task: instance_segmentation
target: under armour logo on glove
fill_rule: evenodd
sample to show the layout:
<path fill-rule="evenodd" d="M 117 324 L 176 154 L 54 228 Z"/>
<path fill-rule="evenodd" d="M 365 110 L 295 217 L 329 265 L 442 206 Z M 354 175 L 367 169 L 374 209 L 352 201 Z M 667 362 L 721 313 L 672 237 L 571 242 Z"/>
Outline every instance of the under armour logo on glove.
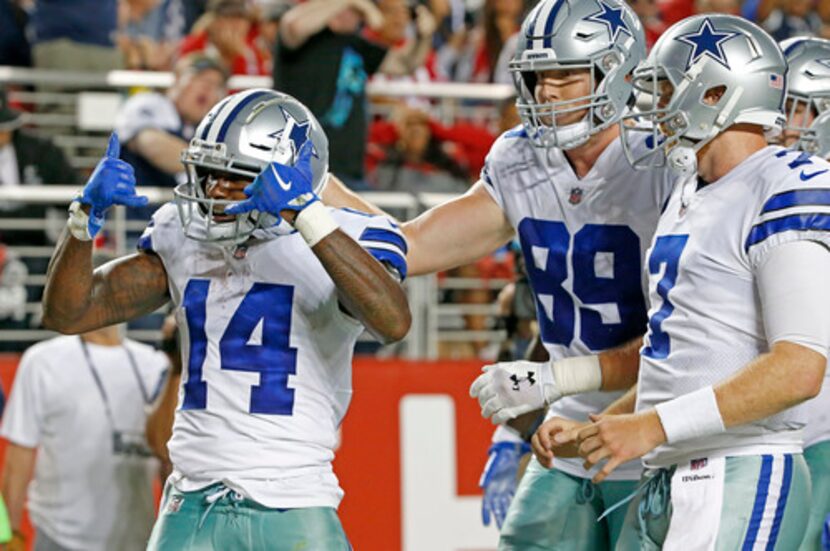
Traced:
<path fill-rule="evenodd" d="M 534 385 L 536 381 L 535 381 L 534 377 L 535 373 L 532 371 L 528 371 L 526 377 L 521 378 L 516 374 L 511 375 L 509 379 L 513 381 L 513 385 L 512 389 L 515 391 L 519 391 L 521 381 L 528 381 L 530 386 Z"/>
<path fill-rule="evenodd" d="M 293 166 L 273 162 L 266 166 L 253 182 L 245 188 L 244 193 L 249 198 L 224 209 L 227 214 L 235 215 L 257 210 L 261 212 L 270 214 L 280 220 L 280 212 L 284 210 L 300 211 L 319 199 L 312 189 L 313 174 L 311 165 L 312 149 L 312 142 L 308 139 L 301 148 L 297 159 Z"/>
<path fill-rule="evenodd" d="M 494 424 L 501 424 L 524 413 L 542 408 L 562 396 L 557 391 L 548 364 L 525 361 L 514 361 L 485 366 L 481 375 L 471 384 L 470 395 L 478 400 L 482 410 L 482 416 L 490 419 Z"/>

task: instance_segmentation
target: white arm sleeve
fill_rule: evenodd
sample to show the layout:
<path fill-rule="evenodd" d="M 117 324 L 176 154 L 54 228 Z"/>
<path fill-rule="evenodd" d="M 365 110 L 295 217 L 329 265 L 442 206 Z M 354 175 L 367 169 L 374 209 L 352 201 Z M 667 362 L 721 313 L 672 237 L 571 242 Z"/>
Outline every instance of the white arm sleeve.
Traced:
<path fill-rule="evenodd" d="M 758 269 L 757 278 L 765 328 L 769 345 L 779 341 L 788 341 L 811 349 L 827 357 L 830 344 L 830 258 L 830 250 L 823 244 L 813 241 L 794 241 L 777 246 L 768 252 Z"/>

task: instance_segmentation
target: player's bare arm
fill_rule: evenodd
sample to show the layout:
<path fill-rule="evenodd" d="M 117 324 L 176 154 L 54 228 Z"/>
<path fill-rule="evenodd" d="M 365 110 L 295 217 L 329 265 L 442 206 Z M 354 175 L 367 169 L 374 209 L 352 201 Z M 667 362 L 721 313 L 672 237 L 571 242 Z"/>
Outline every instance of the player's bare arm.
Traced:
<path fill-rule="evenodd" d="M 322 202 L 327 205 L 337 208 L 349 208 L 367 213 L 391 217 L 373 204 L 365 200 L 359 195 L 350 189 L 338 178 L 330 173 L 320 195 Z"/>
<path fill-rule="evenodd" d="M 501 209 L 486 189 L 484 182 L 479 181 L 463 195 L 432 208 L 411 221 L 404 223 L 403 229 L 409 244 L 407 259 L 410 275 L 419 275 L 441 271 L 471 263 L 491 253 L 510 240 L 514 234 L 513 228 Z"/>
<path fill-rule="evenodd" d="M 110 262 L 92 271 L 92 242 L 81 242 L 65 231 L 49 264 L 43 298 L 43 322 L 45 327 L 69 334 L 77 334 L 122 322 L 153 312 L 168 301 L 167 276 L 161 260 L 153 253 L 136 253 Z"/>
<path fill-rule="evenodd" d="M 312 249 L 334 282 L 338 290 L 339 300 L 351 315 L 361 321 L 373 335 L 385 342 L 392 342 L 402 339 L 408 331 L 411 323 L 411 317 L 406 296 L 400 283 L 388 273 L 385 267 L 362 248 L 357 242 L 340 230 L 336 230 L 317 244 Z"/>
<path fill-rule="evenodd" d="M 113 205 L 143 206 L 148 200 L 135 194 L 135 177 L 131 166 L 118 158 L 119 152 L 118 138 L 113 134 L 110 139 L 106 155 L 99 163 L 80 195 L 72 202 L 68 226 L 61 237 L 49 265 L 43 299 L 43 322 L 46 327 L 65 333 L 77 334 L 128 320 L 155 310 L 168 301 L 167 277 L 161 260 L 153 254 L 139 253 L 113 261 L 93 271 L 92 254 L 92 240 L 103 225 L 106 211 Z"/>
<path fill-rule="evenodd" d="M 715 406 L 724 429 L 763 419 L 816 396 L 820 390 L 826 366 L 826 357 L 809 348 L 785 341 L 774 343 L 769 352 L 758 357 L 733 376 L 714 387 Z M 602 461 L 607 461 L 594 480 L 598 483 L 625 461 L 639 457 L 668 441 L 667 430 L 656 408 L 633 414 L 592 416 L 593 424 L 579 432 L 579 455 L 585 458 L 585 465 L 588 469 Z M 682 398 L 697 399 L 691 393 Z"/>
<path fill-rule="evenodd" d="M 482 415 L 499 424 L 521 417 L 526 425 L 528 414 L 542 409 L 565 396 L 600 390 L 611 391 L 628 389 L 636 383 L 639 364 L 639 350 L 643 339 L 639 337 L 619 347 L 593 355 L 570 357 L 548 362 L 513 361 L 484 366 L 484 373 L 473 382 L 470 391 L 471 396 L 477 398 L 482 408 Z"/>

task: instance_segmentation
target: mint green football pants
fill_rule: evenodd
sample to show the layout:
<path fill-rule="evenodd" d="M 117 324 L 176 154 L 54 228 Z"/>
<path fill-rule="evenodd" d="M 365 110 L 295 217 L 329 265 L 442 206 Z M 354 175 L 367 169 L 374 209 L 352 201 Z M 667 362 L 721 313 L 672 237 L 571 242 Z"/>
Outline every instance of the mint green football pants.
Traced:
<path fill-rule="evenodd" d="M 625 519 L 625 507 L 616 510 L 602 520 L 598 521 L 603 512 L 636 491 L 637 481 L 607 481 L 595 486 L 590 480 L 570 475 L 558 470 L 543 468 L 534 457 L 530 462 L 508 511 L 501 533 L 498 549 L 502 551 L 548 551 L 552 550 L 595 551 L 613 550 Z"/>
<path fill-rule="evenodd" d="M 830 441 L 823 441 L 804 450 L 804 457 L 810 472 L 812 483 L 812 501 L 806 533 L 800 549 L 802 551 L 819 551 L 821 547 L 821 535 L 825 519 L 830 515 Z"/>
<path fill-rule="evenodd" d="M 805 532 L 811 497 L 809 472 L 803 456 L 799 454 L 727 457 L 725 465 L 723 498 L 715 542 L 716 551 L 748 551 L 759 548 L 768 550 L 793 551 L 798 549 Z M 656 551 L 662 548 L 673 519 L 671 480 L 675 468 L 652 471 L 645 473 L 636 496 L 629 505 L 622 534 L 616 551 Z M 677 520 L 685 525 L 685 530 L 703 531 L 712 528 L 700 519 L 685 518 Z"/>
<path fill-rule="evenodd" d="M 168 485 L 147 547 L 148 551 L 223 551 L 234 550 L 257 551 L 349 551 L 351 548 L 335 510 L 328 507 L 285 509 L 267 508 L 226 489 L 219 483 L 198 491 L 180 492 Z"/>

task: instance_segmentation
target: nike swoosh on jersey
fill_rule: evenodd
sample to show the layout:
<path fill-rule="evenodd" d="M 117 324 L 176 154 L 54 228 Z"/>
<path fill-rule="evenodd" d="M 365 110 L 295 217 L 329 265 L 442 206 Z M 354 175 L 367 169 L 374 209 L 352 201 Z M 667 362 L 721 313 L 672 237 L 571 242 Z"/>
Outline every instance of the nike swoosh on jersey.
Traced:
<path fill-rule="evenodd" d="M 824 170 L 819 170 L 815 172 L 806 174 L 803 170 L 800 173 L 800 177 L 801 181 L 807 181 L 815 177 L 825 173 L 828 172 L 828 169 L 822 169 Z"/>
<path fill-rule="evenodd" d="M 291 189 L 291 182 L 285 183 L 280 176 L 278 172 L 272 164 L 271 168 L 278 183 L 282 188 L 283 189 L 287 191 Z"/>

